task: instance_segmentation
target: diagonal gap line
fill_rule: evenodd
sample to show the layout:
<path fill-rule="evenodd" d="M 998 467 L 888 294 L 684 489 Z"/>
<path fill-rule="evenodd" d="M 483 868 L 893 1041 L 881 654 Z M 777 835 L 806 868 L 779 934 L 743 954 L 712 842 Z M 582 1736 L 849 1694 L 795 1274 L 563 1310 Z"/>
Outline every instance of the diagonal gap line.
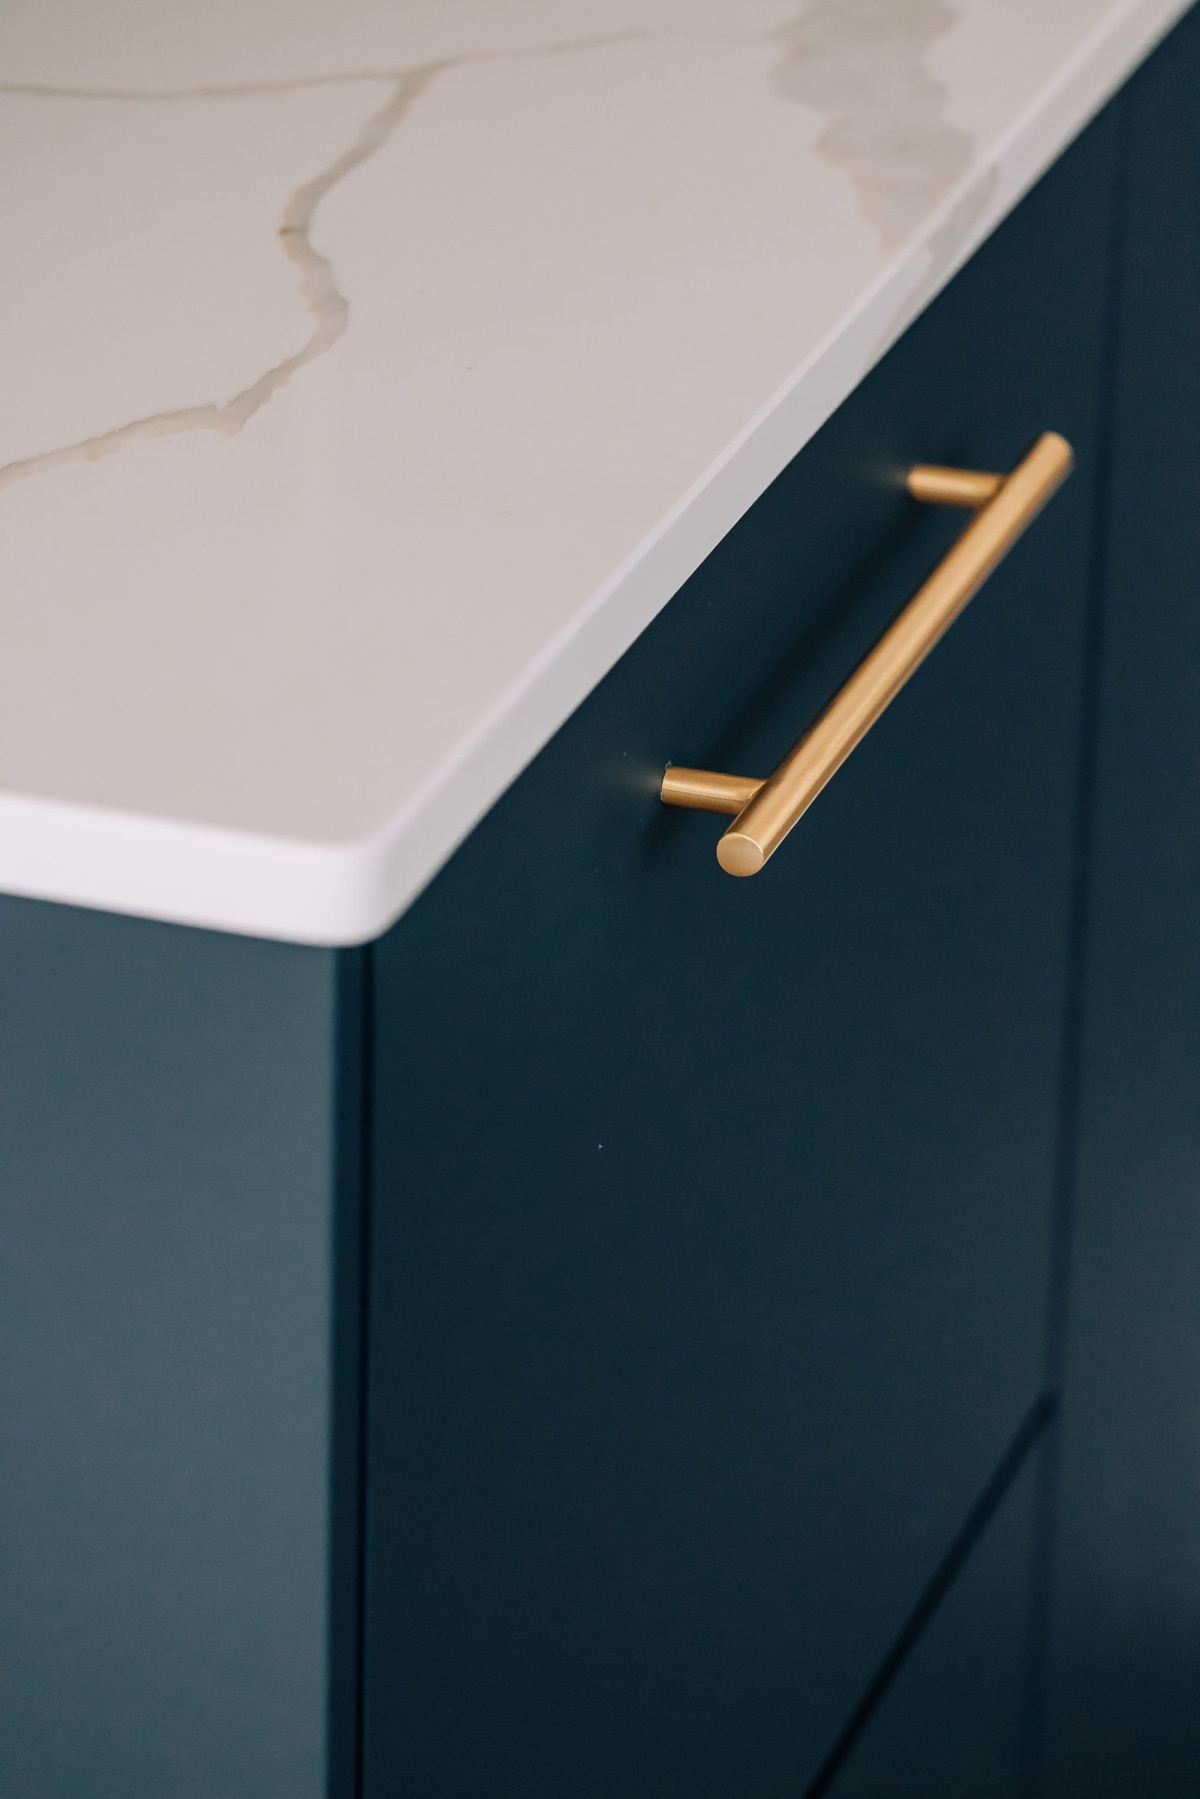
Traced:
<path fill-rule="evenodd" d="M 972 1506 L 961 1529 L 892 1644 L 810 1785 L 805 1790 L 804 1799 L 820 1799 L 828 1792 L 862 1732 L 935 1615 L 977 1543 L 1012 1486 L 1029 1455 L 1057 1412 L 1058 1396 L 1047 1393 L 1038 1398 L 1023 1421 L 1007 1451 Z"/>

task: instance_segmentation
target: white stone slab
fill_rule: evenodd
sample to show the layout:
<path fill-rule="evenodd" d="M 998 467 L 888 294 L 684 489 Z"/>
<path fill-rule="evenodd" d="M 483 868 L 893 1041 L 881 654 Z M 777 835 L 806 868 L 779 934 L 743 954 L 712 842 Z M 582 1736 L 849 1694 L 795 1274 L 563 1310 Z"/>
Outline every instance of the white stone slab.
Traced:
<path fill-rule="evenodd" d="M 0 611 L 0 890 L 300 941 L 353 943 L 383 929 L 737 519 L 1181 12 L 1180 0 L 288 0 L 12 0 L 0 19 Z"/>

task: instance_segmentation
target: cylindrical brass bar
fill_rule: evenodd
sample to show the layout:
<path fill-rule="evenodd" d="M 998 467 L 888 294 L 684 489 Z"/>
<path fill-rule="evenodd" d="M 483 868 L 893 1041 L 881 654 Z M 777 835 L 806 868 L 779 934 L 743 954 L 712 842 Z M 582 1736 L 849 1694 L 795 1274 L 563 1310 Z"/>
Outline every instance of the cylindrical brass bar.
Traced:
<path fill-rule="evenodd" d="M 660 796 L 664 804 L 737 816 L 764 784 L 760 779 L 727 775 L 668 765 L 663 777 Z"/>
<path fill-rule="evenodd" d="M 906 482 L 908 492 L 915 499 L 924 503 L 979 508 L 992 500 L 1007 479 L 1003 475 L 931 465 L 915 465 L 909 472 Z"/>
<path fill-rule="evenodd" d="M 955 619 L 1071 469 L 1072 451 L 1061 435 L 1045 433 L 978 515 L 816 722 L 753 797 L 719 841 L 717 855 L 722 868 L 733 875 L 748 876 L 758 872 Z"/>

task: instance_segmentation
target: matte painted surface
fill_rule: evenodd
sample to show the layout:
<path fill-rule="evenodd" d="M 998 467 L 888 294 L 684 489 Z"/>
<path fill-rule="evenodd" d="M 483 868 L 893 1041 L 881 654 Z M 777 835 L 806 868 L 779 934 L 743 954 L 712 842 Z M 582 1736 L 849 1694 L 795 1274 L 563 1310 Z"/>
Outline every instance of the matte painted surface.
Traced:
<path fill-rule="evenodd" d="M 1200 1790 L 1200 585 L 1200 355 L 1200 18 L 1191 17 L 1133 85 L 1129 97 L 1129 184 L 1114 427 L 1108 608 L 1104 649 L 1074 1271 L 1046 1799 L 1193 1799 Z"/>
<path fill-rule="evenodd" d="M 0 518 L 0 889 L 306 942 L 358 943 L 383 930 L 740 517 L 1180 13 L 1185 0 L 204 0 L 7 0 L 0 12 L 0 240 L 14 275 L 0 287 Z"/>
<path fill-rule="evenodd" d="M 7 899 L 0 904 L 0 1793 L 12 1799 L 310 1799 L 326 1792 L 334 981 L 333 956 Z"/>
<path fill-rule="evenodd" d="M 374 954 L 377 983 L 366 1620 L 368 1797 L 712 1799 L 803 1791 L 1036 1396 L 1041 1382 L 1057 1090 L 1111 146 L 1107 119 L 1062 163 L 695 577 Z M 1080 469 L 758 879 L 735 883 L 713 860 L 720 820 L 662 810 L 655 789 L 664 761 L 764 773 L 916 585 L 963 521 L 907 502 L 901 472 L 916 458 L 1005 468 L 1047 426 L 1064 430 L 1080 449 Z M 996 1640 L 997 1678 L 1009 1679 L 1009 1634 Z"/>

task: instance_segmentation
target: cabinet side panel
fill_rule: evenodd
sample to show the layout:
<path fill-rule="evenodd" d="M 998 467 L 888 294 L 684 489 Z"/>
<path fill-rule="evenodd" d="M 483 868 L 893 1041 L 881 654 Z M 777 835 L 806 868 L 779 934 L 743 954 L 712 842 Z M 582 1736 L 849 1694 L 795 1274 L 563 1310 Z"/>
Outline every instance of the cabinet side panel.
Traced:
<path fill-rule="evenodd" d="M 336 955 L 6 899 L 0 902 L 0 1514 L 0 1789 L 7 1799 L 219 1799 L 314 1799 L 326 1790 L 326 1675 Z"/>
<path fill-rule="evenodd" d="M 1061 1799 L 1194 1796 L 1200 1787 L 1200 588 L 1200 17 L 1191 14 L 1129 89 L 1127 194 L 1114 428 L 1109 555 L 1077 1205 L 1046 1790 Z"/>

